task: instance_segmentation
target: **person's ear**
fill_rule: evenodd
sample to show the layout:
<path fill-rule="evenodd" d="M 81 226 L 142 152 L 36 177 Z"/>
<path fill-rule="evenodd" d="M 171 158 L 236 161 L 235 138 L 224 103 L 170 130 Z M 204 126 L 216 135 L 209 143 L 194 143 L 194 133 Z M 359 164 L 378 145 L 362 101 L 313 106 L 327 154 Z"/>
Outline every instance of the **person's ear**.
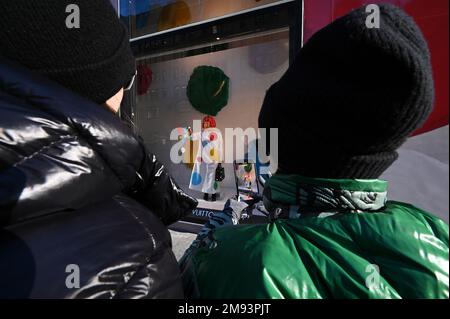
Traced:
<path fill-rule="evenodd" d="M 112 97 L 104 103 L 105 106 L 114 113 L 116 114 L 118 113 L 123 99 L 124 93 L 124 89 L 122 88 L 121 90 L 117 92 L 117 94 Z"/>

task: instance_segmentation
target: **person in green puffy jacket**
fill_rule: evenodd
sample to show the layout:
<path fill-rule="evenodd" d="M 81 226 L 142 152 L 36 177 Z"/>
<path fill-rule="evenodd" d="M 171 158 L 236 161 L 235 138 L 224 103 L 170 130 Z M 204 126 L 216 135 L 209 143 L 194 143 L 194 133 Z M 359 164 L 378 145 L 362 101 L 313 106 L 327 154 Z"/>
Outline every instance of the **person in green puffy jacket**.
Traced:
<path fill-rule="evenodd" d="M 397 150 L 413 132 L 423 125 L 433 109 L 434 87 L 429 51 L 424 37 L 412 18 L 392 5 L 380 5 L 380 28 L 370 28 L 366 23 L 368 15 L 363 7 L 337 20 L 314 35 L 302 49 L 284 76 L 268 90 L 259 118 L 260 128 L 278 128 L 279 142 L 278 172 L 264 185 L 264 204 L 271 217 L 266 224 L 238 225 L 245 204 L 229 200 L 224 211 L 211 217 L 181 261 L 185 291 L 189 298 L 336 298 L 340 299 L 399 298 L 449 298 L 449 226 L 431 214 L 411 205 L 388 200 L 388 183 L 378 178 L 398 159 Z"/>

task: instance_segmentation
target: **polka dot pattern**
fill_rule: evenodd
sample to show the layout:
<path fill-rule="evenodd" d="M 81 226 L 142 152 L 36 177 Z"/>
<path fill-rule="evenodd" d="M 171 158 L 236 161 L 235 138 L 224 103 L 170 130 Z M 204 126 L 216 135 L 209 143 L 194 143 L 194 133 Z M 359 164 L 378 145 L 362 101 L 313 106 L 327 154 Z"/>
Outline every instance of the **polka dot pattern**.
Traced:
<path fill-rule="evenodd" d="M 200 185 L 202 182 L 202 178 L 200 174 L 196 172 L 195 171 L 192 175 L 192 184 L 196 186 Z"/>

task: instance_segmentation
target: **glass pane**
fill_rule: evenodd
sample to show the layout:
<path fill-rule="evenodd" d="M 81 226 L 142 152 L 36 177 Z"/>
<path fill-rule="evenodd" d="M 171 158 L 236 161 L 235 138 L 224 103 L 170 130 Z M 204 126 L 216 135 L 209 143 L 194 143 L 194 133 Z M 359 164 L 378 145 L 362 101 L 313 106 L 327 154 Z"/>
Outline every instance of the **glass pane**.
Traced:
<path fill-rule="evenodd" d="M 277 0 L 176 0 L 122 0 L 120 10 L 122 18 L 127 21 L 130 28 L 131 38 L 168 30 L 178 27 L 219 17 L 257 7 L 283 1 Z"/>
<path fill-rule="evenodd" d="M 170 134 L 174 128 L 182 128 L 193 127 L 193 120 L 202 120 L 204 116 L 193 108 L 188 99 L 186 91 L 190 77 L 196 67 L 206 65 L 220 68 L 230 79 L 230 90 L 228 104 L 218 115 L 216 119 L 218 129 L 224 132 L 226 128 L 258 128 L 258 116 L 267 89 L 282 76 L 287 69 L 289 62 L 289 30 L 285 28 L 268 32 L 255 34 L 235 39 L 231 42 L 220 44 L 216 43 L 204 46 L 204 52 L 187 48 L 173 52 L 139 58 L 137 62 L 140 73 L 139 77 L 144 83 L 138 83 L 138 90 L 135 119 L 139 134 L 143 137 L 150 151 L 156 154 L 163 163 L 167 165 L 177 181 L 187 190 L 192 168 L 184 164 L 173 164 L 170 159 L 170 150 L 177 141 L 170 141 Z M 232 164 L 225 165 L 226 179 L 222 184 L 223 196 L 234 195 L 236 189 Z"/>

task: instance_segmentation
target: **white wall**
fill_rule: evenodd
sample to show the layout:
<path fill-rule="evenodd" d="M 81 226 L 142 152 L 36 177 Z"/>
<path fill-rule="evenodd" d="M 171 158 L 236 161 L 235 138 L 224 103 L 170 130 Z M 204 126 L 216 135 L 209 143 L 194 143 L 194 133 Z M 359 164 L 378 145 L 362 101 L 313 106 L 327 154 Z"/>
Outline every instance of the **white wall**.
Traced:
<path fill-rule="evenodd" d="M 404 202 L 410 203 L 440 217 L 448 223 L 449 221 L 449 127 L 447 126 L 440 129 L 418 136 L 412 138 L 399 150 L 400 158 L 382 177 L 390 182 L 389 195 L 389 199 Z"/>

